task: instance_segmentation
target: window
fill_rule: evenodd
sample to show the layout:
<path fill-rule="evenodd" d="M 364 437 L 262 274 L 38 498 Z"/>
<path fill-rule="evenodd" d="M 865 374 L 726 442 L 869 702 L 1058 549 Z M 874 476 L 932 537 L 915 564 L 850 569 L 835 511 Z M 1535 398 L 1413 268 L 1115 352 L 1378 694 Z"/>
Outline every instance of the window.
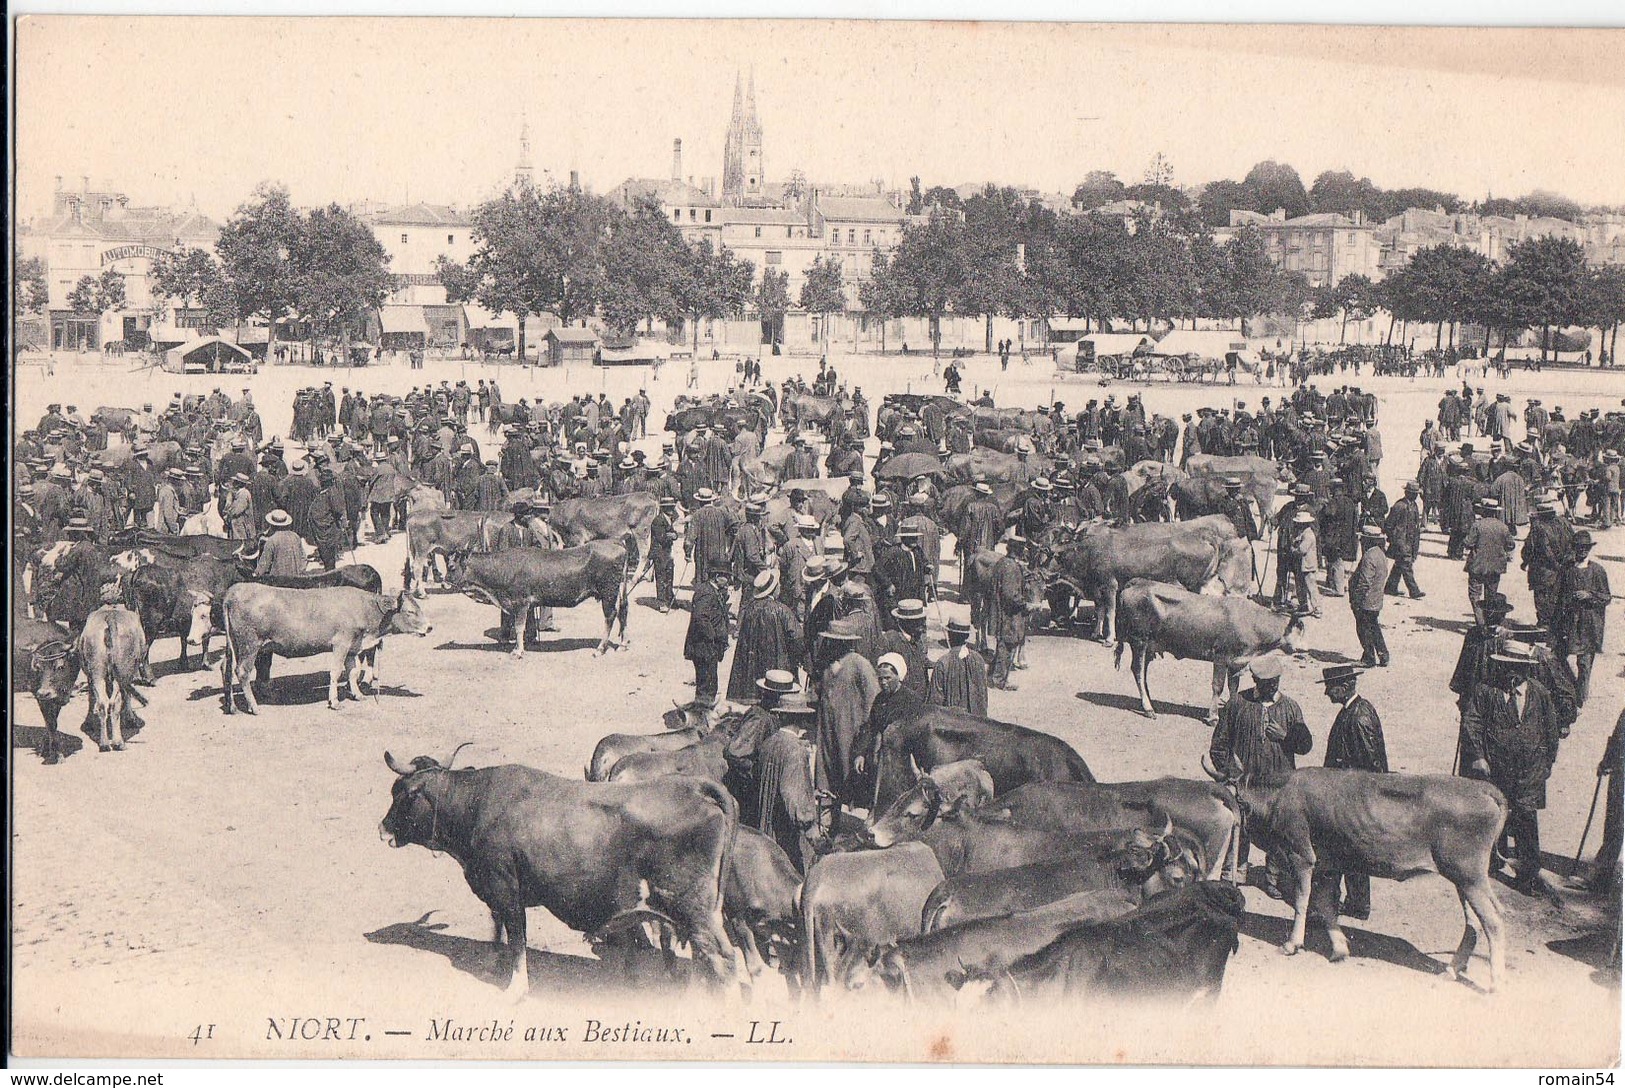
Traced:
<path fill-rule="evenodd" d="M 758 226 L 754 228 L 754 237 L 758 238 L 762 237 L 762 228 Z"/>
<path fill-rule="evenodd" d="M 794 238 L 795 236 L 793 227 L 787 226 L 786 229 L 786 238 Z"/>
<path fill-rule="evenodd" d="M 673 209 L 673 220 L 681 220 L 681 209 Z"/>
<path fill-rule="evenodd" d="M 863 241 L 866 246 L 872 243 L 871 231 L 869 229 L 865 229 L 863 233 Z"/>
<path fill-rule="evenodd" d="M 697 220 L 697 209 L 693 208 L 689 208 L 689 217 L 691 222 Z"/>
<path fill-rule="evenodd" d="M 783 251 L 765 251 L 765 263 L 768 265 L 778 265 L 782 263 Z"/>
<path fill-rule="evenodd" d="M 406 233 L 402 233 L 400 237 L 400 242 L 404 245 L 408 243 L 408 236 Z"/>
<path fill-rule="evenodd" d="M 848 244 L 856 244 L 857 240 L 857 232 L 855 228 L 848 229 Z"/>
<path fill-rule="evenodd" d="M 712 222 L 712 210 L 707 209 L 704 214 L 704 221 L 708 223 Z"/>
<path fill-rule="evenodd" d="M 451 245 L 455 244 L 455 238 L 453 234 L 447 234 L 447 244 Z"/>

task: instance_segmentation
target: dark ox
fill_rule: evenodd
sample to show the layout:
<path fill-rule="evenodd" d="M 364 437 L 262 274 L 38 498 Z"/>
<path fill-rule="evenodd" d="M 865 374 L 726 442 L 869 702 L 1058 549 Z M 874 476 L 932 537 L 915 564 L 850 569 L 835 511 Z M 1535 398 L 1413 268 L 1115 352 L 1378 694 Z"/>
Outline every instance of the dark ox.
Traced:
<path fill-rule="evenodd" d="M 454 771 L 423 755 L 404 767 L 386 752 L 385 762 L 396 775 L 390 808 L 379 826 L 381 834 L 394 848 L 414 844 L 449 854 L 460 863 L 471 890 L 491 911 L 497 945 L 506 941 L 513 966 L 508 993 L 517 999 L 529 991 L 526 945 L 527 907 L 542 906 L 577 933 L 596 934 L 627 917 L 656 916 L 687 943 L 718 979 L 732 979 L 736 962 L 724 928 L 723 889 L 736 834 L 737 807 L 717 782 L 675 777 L 637 785 L 576 782 L 518 765 Z"/>
<path fill-rule="evenodd" d="M 1165 825 L 1160 834 L 1141 829 L 1083 832 L 1066 854 L 1013 867 L 950 877 L 931 894 L 922 912 L 922 932 L 931 932 L 974 920 L 1034 909 L 1075 894 L 1092 893 L 1100 896 L 1100 909 L 1106 911 L 1116 904 L 1115 913 L 1127 913 L 1148 896 L 1198 880 L 1201 876 L 1194 850 Z"/>
<path fill-rule="evenodd" d="M 920 915 L 927 898 L 945 875 L 933 851 L 923 843 L 903 843 L 889 849 L 835 853 L 822 857 L 808 870 L 801 894 L 803 988 L 814 992 L 834 978 L 844 981 L 849 971 L 862 962 L 874 948 L 919 932 Z"/>
<path fill-rule="evenodd" d="M 1209 596 L 1167 583 L 1136 579 L 1123 588 L 1118 604 L 1116 663 L 1120 666 L 1124 646 L 1132 650 L 1131 664 L 1145 717 L 1156 717 L 1148 686 L 1149 663 L 1160 652 L 1180 659 L 1212 662 L 1212 699 L 1208 716 L 1209 724 L 1217 723 L 1221 696 L 1228 685 L 1230 696 L 1236 693 L 1240 671 L 1256 658 L 1275 651 L 1295 652 L 1294 637 L 1305 630 L 1302 616 L 1284 616 L 1247 598 Z"/>
<path fill-rule="evenodd" d="M 965 568 L 964 594 L 970 606 L 972 622 L 982 643 L 1002 636 L 995 626 L 999 620 L 1014 618 L 1023 633 L 1031 616 L 1047 605 L 1047 576 L 1041 565 L 1022 566 L 1020 586 L 1008 585 L 994 576 L 996 568 L 1003 556 L 983 548 L 971 556 Z"/>
<path fill-rule="evenodd" d="M 1033 826 L 1085 832 L 1114 828 L 1138 828 L 1156 832 L 1168 820 L 1194 845 L 1203 876 L 1218 877 L 1239 823 L 1239 814 L 1230 791 L 1210 782 L 1166 777 L 1152 780 L 1090 784 L 1051 782 L 1030 783 L 999 799 L 985 814 Z"/>
<path fill-rule="evenodd" d="M 1032 454 L 1023 459 L 1015 454 L 978 447 L 966 454 L 954 454 L 947 457 L 946 465 L 950 479 L 956 482 L 966 482 L 982 477 L 995 486 L 1003 483 L 1019 488 L 1023 487 L 1032 479 L 1038 476 L 1052 477 L 1054 473 L 1054 462 L 1043 455 Z"/>
<path fill-rule="evenodd" d="M 46 765 L 59 763 L 63 754 L 58 727 L 61 710 L 71 700 L 80 671 L 80 662 L 74 639 L 62 626 L 48 621 L 16 615 L 13 621 L 11 648 L 12 664 L 11 689 L 14 695 L 28 692 L 33 695 L 45 725 L 45 734 L 38 751 Z"/>
<path fill-rule="evenodd" d="M 124 602 L 139 615 L 149 643 L 145 651 L 149 654 L 152 640 L 175 635 L 180 639 L 179 665 L 183 670 L 191 667 L 188 648 L 193 641 L 200 645 L 199 666 L 206 660 L 217 613 L 226 590 L 246 577 L 238 562 L 205 555 L 184 558 L 162 557 L 144 549 L 114 557 L 115 568 L 123 567 L 133 555 L 139 563 L 124 579 Z"/>
<path fill-rule="evenodd" d="M 151 554 L 140 558 L 148 562 L 162 562 L 166 560 L 185 560 L 207 555 L 220 559 L 234 559 L 242 546 L 244 541 L 206 535 L 172 536 L 147 530 L 131 528 L 114 532 L 110 538 L 111 548 L 123 552 L 147 552 Z M 124 569 L 132 569 L 132 559 L 123 558 Z M 115 562 L 121 561 L 116 555 Z"/>
<path fill-rule="evenodd" d="M 1096 636 L 1109 643 L 1116 638 L 1117 597 L 1122 588 L 1136 578 L 1175 584 L 1195 592 L 1213 584 L 1227 594 L 1243 594 L 1251 586 L 1252 564 L 1248 542 L 1238 536 L 1228 518 L 1216 515 L 1185 522 L 1136 524 L 1119 528 L 1101 525 L 1088 527 L 1056 553 L 1057 574 L 1082 596 L 1095 601 Z"/>
<path fill-rule="evenodd" d="M 241 687 L 249 713 L 258 713 L 254 687 L 246 683 L 250 669 L 256 671 L 256 685 L 268 681 L 271 655 L 293 658 L 330 654 L 327 707 L 338 710 L 340 677 L 347 678 L 352 697 L 359 699 L 358 657 L 377 649 L 387 633 L 427 635 L 432 628 L 419 603 L 405 590 L 397 595 L 376 594 L 353 588 L 289 589 L 244 582 L 232 586 L 224 596 L 223 623 L 228 649 L 221 663 L 225 713 L 235 712 L 235 688 Z M 371 681 L 377 681 L 375 665 Z"/>
<path fill-rule="evenodd" d="M 727 934 L 742 956 L 747 973 L 754 978 L 761 975 L 770 960 L 786 971 L 795 968 L 800 924 L 799 907 L 802 879 L 788 855 L 771 837 L 751 827 L 741 826 L 738 830 L 723 886 L 723 912 Z"/>
<path fill-rule="evenodd" d="M 1337 875 L 1352 873 L 1402 880 L 1425 873 L 1437 873 L 1453 883 L 1463 907 L 1464 932 L 1446 973 L 1461 978 L 1478 939 L 1471 920 L 1476 916 L 1489 942 L 1490 991 L 1500 984 L 1506 967 L 1501 910 L 1488 874 L 1493 850 L 1509 810 L 1503 793 L 1487 782 L 1446 775 L 1381 774 L 1364 771 L 1312 768 L 1295 772 L 1277 787 L 1243 787 L 1240 800 L 1253 839 L 1288 862 L 1296 876 L 1293 929 L 1282 951 L 1294 955 L 1303 945 L 1313 889 L 1315 914 L 1326 924 L 1334 962 L 1348 957 L 1348 941 L 1337 921 Z M 1316 887 L 1317 868 L 1322 878 Z"/>
<path fill-rule="evenodd" d="M 1150 898 L 1132 913 L 1115 919 L 1075 926 L 1046 948 L 1012 963 L 997 976 L 989 996 L 1023 1001 L 1053 1002 L 1082 997 L 1189 1000 L 1199 997 L 1214 999 L 1220 990 L 1228 960 L 1239 945 L 1238 932 L 1246 908 L 1242 893 L 1230 883 L 1205 881 Z"/>
<path fill-rule="evenodd" d="M 96 724 L 99 751 L 124 750 L 125 734 L 137 732 L 144 725 L 134 710 L 133 703 L 147 704 L 147 700 L 135 687 L 146 651 L 146 641 L 138 616 L 126 608 L 99 608 L 90 614 L 78 639 L 77 652 L 84 669 L 90 696 L 90 720 Z"/>
<path fill-rule="evenodd" d="M 927 792 L 923 804 L 892 813 L 868 828 L 870 843 L 883 849 L 908 841 L 919 841 L 932 849 L 946 876 L 990 871 L 1059 856 L 1077 848 L 1077 837 L 1074 833 L 1021 826 L 1007 821 L 990 819 L 970 809 L 944 813 L 935 796 Z"/>
<path fill-rule="evenodd" d="M 1002 796 L 1020 786 L 1037 781 L 1094 782 L 1094 778 L 1083 758 L 1062 740 L 1038 730 L 980 717 L 955 708 L 930 707 L 915 717 L 889 725 L 877 744 L 875 812 L 882 812 L 916 781 L 915 768 L 928 772 L 944 764 L 973 759 L 980 761 L 992 780 L 996 796 Z"/>
<path fill-rule="evenodd" d="M 514 618 L 517 640 L 511 656 L 522 659 L 533 607 L 540 606 L 572 608 L 591 598 L 599 601 L 604 619 L 604 634 L 595 652 L 601 655 L 614 643 L 611 639 L 617 623 L 623 644 L 630 645 L 627 636 L 628 600 L 638 553 L 636 539 L 629 532 L 620 543 L 593 541 L 580 546 L 555 550 L 531 547 L 515 548 L 489 554 L 453 553 L 448 574 L 453 586 L 465 593 L 486 600 Z"/>
<path fill-rule="evenodd" d="M 891 991 L 904 993 L 912 1001 L 949 1001 L 968 980 L 996 978 L 1015 962 L 1045 948 L 1078 925 L 1117 917 L 1134 910 L 1135 903 L 1113 895 L 1084 891 L 1030 909 L 979 919 L 901 940 L 873 951 L 865 963 L 854 968 L 847 980 L 849 990 L 863 989 L 873 977 Z"/>

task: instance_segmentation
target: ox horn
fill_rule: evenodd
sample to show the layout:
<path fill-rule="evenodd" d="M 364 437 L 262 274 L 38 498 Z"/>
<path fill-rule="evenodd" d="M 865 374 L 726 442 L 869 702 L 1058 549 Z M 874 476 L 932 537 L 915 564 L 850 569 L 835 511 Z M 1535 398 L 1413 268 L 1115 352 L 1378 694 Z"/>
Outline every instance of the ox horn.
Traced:
<path fill-rule="evenodd" d="M 386 765 L 395 773 L 399 776 L 404 777 L 412 773 L 410 768 L 402 767 L 394 758 L 390 752 L 386 749 L 384 757 Z"/>
<path fill-rule="evenodd" d="M 450 770 L 456 757 L 464 748 L 472 745 L 473 741 L 468 741 L 460 744 L 456 747 L 448 758 L 444 765 L 445 770 Z"/>
<path fill-rule="evenodd" d="M 1221 783 L 1227 782 L 1225 777 L 1216 770 L 1211 762 L 1209 754 L 1203 753 L 1200 758 L 1200 762 L 1203 770 L 1215 781 Z"/>
<path fill-rule="evenodd" d="M 1166 840 L 1171 837 L 1174 831 L 1174 826 L 1171 817 L 1165 816 L 1165 827 L 1159 835 L 1159 839 Z"/>

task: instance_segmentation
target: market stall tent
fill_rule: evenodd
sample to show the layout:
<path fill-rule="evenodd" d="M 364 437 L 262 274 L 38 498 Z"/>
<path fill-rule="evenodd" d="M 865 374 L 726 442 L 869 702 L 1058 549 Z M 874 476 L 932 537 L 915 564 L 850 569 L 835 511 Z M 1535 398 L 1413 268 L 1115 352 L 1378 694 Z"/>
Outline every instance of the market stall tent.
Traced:
<path fill-rule="evenodd" d="M 166 352 L 162 366 L 165 371 L 173 373 L 214 373 L 241 368 L 251 368 L 256 364 L 252 353 L 236 344 L 219 336 L 212 336 L 185 343 Z"/>

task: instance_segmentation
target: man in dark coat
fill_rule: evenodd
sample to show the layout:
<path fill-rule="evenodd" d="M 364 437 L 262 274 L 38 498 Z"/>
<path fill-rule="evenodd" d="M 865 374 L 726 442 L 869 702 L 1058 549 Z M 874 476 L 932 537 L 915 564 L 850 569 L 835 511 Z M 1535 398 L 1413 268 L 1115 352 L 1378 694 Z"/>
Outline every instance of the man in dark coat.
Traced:
<path fill-rule="evenodd" d="M 677 512 L 677 500 L 673 497 L 665 496 L 658 499 L 658 510 L 651 522 L 650 532 L 651 552 L 650 562 L 653 569 L 656 588 L 656 609 L 662 613 L 668 613 L 674 602 L 674 588 L 675 566 L 671 548 L 678 538 L 675 523 Z"/>
<path fill-rule="evenodd" d="M 1590 531 L 1581 529 L 1574 534 L 1571 541 L 1572 562 L 1562 573 L 1553 615 L 1552 631 L 1556 653 L 1565 660 L 1571 655 L 1575 656 L 1576 700 L 1578 707 L 1583 707 L 1589 695 L 1589 683 L 1596 654 L 1602 652 L 1605 630 L 1606 609 L 1611 599 L 1611 592 L 1606 572 L 1602 565 L 1588 558 L 1593 544 Z"/>
<path fill-rule="evenodd" d="M 740 780 L 740 823 L 765 833 L 783 849 L 799 873 L 805 871 L 817 857 L 816 844 L 822 837 L 818 822 L 819 813 L 812 775 L 812 746 L 806 734 L 816 712 L 789 673 L 774 672 L 758 682 L 760 704 L 749 711 L 724 749 L 731 777 Z M 731 791 L 737 783 L 728 782 Z"/>
<path fill-rule="evenodd" d="M 83 517 L 72 517 L 63 528 L 63 540 L 71 543 L 55 563 L 55 581 L 49 589 L 49 597 L 43 602 L 45 617 L 66 626 L 70 632 L 82 631 L 87 617 L 99 606 L 101 586 L 117 579 L 105 550 L 92 542 L 92 528 Z"/>
<path fill-rule="evenodd" d="M 1272 654 L 1254 660 L 1249 667 L 1255 684 L 1225 704 L 1211 738 L 1209 756 L 1213 766 L 1228 774 L 1232 768 L 1238 770 L 1240 786 L 1281 784 L 1296 768 L 1296 756 L 1308 754 L 1314 744 L 1297 701 L 1280 693 L 1281 656 Z M 1272 858 L 1268 862 L 1263 888 L 1273 898 L 1283 898 L 1278 867 Z M 1239 855 L 1244 866 L 1247 862 L 1250 842 L 1244 822 Z"/>
<path fill-rule="evenodd" d="M 293 519 L 293 529 L 308 543 L 314 543 L 314 535 L 310 518 L 310 509 L 319 487 L 308 471 L 308 462 L 302 459 L 293 464 L 290 474 L 281 484 L 282 495 L 281 508 L 287 511 Z"/>
<path fill-rule="evenodd" d="M 1571 564 L 1573 530 L 1567 518 L 1561 515 L 1555 501 L 1542 501 L 1537 504 L 1534 517 L 1522 548 L 1520 565 L 1526 573 L 1528 585 L 1534 600 L 1537 625 L 1549 629 L 1553 626 L 1560 582 L 1564 572 Z"/>
<path fill-rule="evenodd" d="M 150 465 L 150 455 L 146 449 L 139 449 L 125 476 L 133 525 L 141 529 L 149 525 L 152 510 L 156 504 L 157 479 Z"/>
<path fill-rule="evenodd" d="M 1491 681 L 1476 686 L 1462 719 L 1463 763 L 1469 776 L 1489 780 L 1504 793 L 1510 810 L 1501 841 L 1511 840 L 1515 888 L 1529 895 L 1552 894 L 1541 874 L 1538 813 L 1545 806 L 1547 781 L 1556 758 L 1561 737 L 1558 713 L 1548 690 L 1530 675 L 1536 662 L 1522 647 L 1508 645 L 1492 656 Z"/>
<path fill-rule="evenodd" d="M 1320 513 L 1320 548 L 1327 572 L 1326 593 L 1331 596 L 1342 596 L 1345 589 L 1348 565 L 1359 558 L 1357 508 L 1343 479 L 1337 478 L 1332 481 L 1332 494 Z"/>
<path fill-rule="evenodd" d="M 729 640 L 728 572 L 725 566 L 717 566 L 710 570 L 705 580 L 698 584 L 692 600 L 690 620 L 685 637 L 684 657 L 694 664 L 696 680 L 695 705 L 708 708 L 715 706 L 718 694 L 720 664 L 726 653 Z"/>
<path fill-rule="evenodd" d="M 877 648 L 881 656 L 889 653 L 901 656 L 907 666 L 904 676 L 904 684 L 923 701 L 926 697 L 929 683 L 929 662 L 924 649 L 927 613 L 922 599 L 908 598 L 900 601 L 891 611 L 894 627 L 882 633 Z"/>
<path fill-rule="evenodd" d="M 1324 669 L 1322 680 L 1328 699 L 1340 707 L 1327 738 L 1324 767 L 1387 773 L 1389 769 L 1381 720 L 1372 704 L 1356 692 L 1359 667 L 1351 665 L 1338 665 Z M 1358 919 L 1369 919 L 1371 901 L 1370 878 L 1367 874 L 1341 874 L 1340 913 Z M 1333 884 L 1328 890 L 1332 896 L 1339 896 L 1335 873 L 1329 873 L 1327 879 Z M 1320 892 L 1321 873 L 1317 867 L 1315 891 Z"/>
<path fill-rule="evenodd" d="M 1475 502 L 1478 496 L 1478 487 L 1464 460 L 1453 456 L 1447 462 L 1439 527 L 1448 534 L 1447 558 L 1460 559 L 1465 556 L 1465 539 L 1473 521 Z"/>
<path fill-rule="evenodd" d="M 335 569 L 340 551 L 349 543 L 351 526 L 344 489 L 331 469 L 324 468 L 319 471 L 319 488 L 309 505 L 308 519 L 311 535 L 323 568 L 327 570 Z"/>
<path fill-rule="evenodd" d="M 760 572 L 752 582 L 748 599 L 741 603 L 738 631 L 726 697 L 732 702 L 747 703 L 756 701 L 759 689 L 756 683 L 772 671 L 782 671 L 793 675 L 802 665 L 801 627 L 792 610 L 778 598 L 779 576 L 777 569 L 771 567 Z"/>
<path fill-rule="evenodd" d="M 1414 564 L 1419 552 L 1422 518 L 1420 503 L 1420 486 L 1414 481 L 1407 481 L 1404 486 L 1404 495 L 1389 511 L 1387 517 L 1382 524 L 1387 538 L 1387 555 L 1392 565 L 1384 588 L 1387 594 L 1397 596 L 1400 590 L 1401 579 L 1412 600 L 1427 596 L 1417 583 L 1414 571 Z"/>
<path fill-rule="evenodd" d="M 1463 542 L 1466 553 L 1465 569 L 1468 576 L 1468 597 L 1477 620 L 1482 602 L 1489 594 L 1498 592 L 1500 579 L 1505 572 L 1515 548 L 1513 532 L 1499 516 L 1499 502 L 1492 498 L 1484 498 L 1478 504 L 1476 517 Z"/>
<path fill-rule="evenodd" d="M 820 794 L 828 795 L 828 806 L 833 809 L 825 823 L 836 826 L 841 805 L 866 807 L 872 803 L 872 794 L 863 791 L 872 744 L 868 731 L 870 711 L 881 690 L 875 667 L 857 651 L 858 633 L 838 620 L 824 632 L 821 659 L 815 785 Z"/>
<path fill-rule="evenodd" d="M 1007 553 L 998 558 L 989 575 L 987 629 L 984 634 L 991 633 L 995 641 L 995 655 L 990 671 L 990 687 L 1013 692 L 1018 688 L 1009 682 L 1009 674 L 1026 639 L 1027 631 L 1027 610 L 1025 596 L 1026 570 L 1021 561 L 1025 539 L 1013 534 L 1006 541 Z"/>
<path fill-rule="evenodd" d="M 708 487 L 702 487 L 695 493 L 693 510 L 689 518 L 685 554 L 694 562 L 696 586 L 717 571 L 728 573 L 733 546 L 733 522 L 726 510 L 715 504 L 716 494 Z"/>
<path fill-rule="evenodd" d="M 967 644 L 972 630 L 970 624 L 951 619 L 946 626 L 947 652 L 940 656 L 932 666 L 926 701 L 935 705 L 960 708 L 983 718 L 987 715 L 988 694 L 987 666 L 984 658 Z"/>

